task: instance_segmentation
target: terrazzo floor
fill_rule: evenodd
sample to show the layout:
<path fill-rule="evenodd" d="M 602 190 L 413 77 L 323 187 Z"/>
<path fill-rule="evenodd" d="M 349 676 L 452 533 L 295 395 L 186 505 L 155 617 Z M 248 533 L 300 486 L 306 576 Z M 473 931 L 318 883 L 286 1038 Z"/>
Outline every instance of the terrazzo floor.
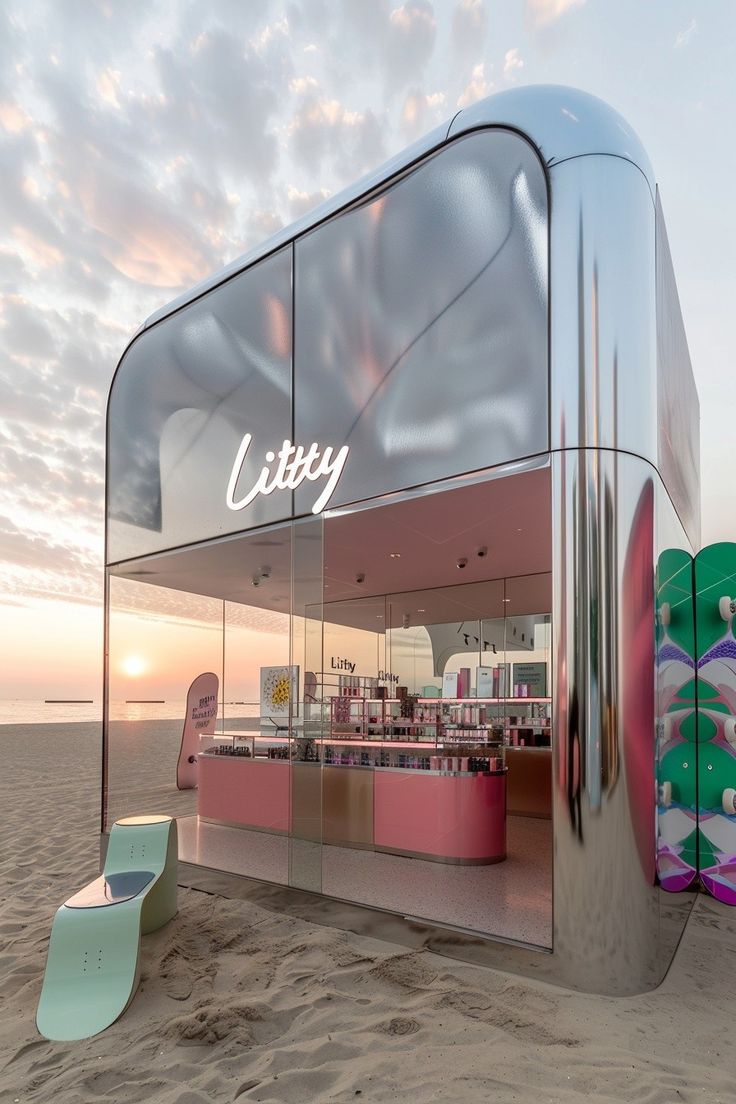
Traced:
<path fill-rule="evenodd" d="M 457 866 L 363 850 L 316 844 L 262 832 L 202 822 L 195 816 L 178 818 L 180 860 L 283 885 L 295 885 L 344 900 L 390 910 L 403 915 L 542 947 L 552 946 L 552 836 L 550 820 L 509 816 L 507 820 L 507 860 L 490 866 Z"/>

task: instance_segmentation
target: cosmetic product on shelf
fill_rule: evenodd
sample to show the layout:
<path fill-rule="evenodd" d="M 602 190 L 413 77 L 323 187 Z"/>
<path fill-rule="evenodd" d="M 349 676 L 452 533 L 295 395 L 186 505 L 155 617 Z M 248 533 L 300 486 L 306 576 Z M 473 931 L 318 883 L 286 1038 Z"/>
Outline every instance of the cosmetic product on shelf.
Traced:
<path fill-rule="evenodd" d="M 506 697 L 509 691 L 510 683 L 510 664 L 501 664 L 493 668 L 493 685 L 494 693 L 491 695 L 495 698 L 501 698 Z"/>
<path fill-rule="evenodd" d="M 494 696 L 493 687 L 493 668 L 486 666 L 478 666 L 476 669 L 476 693 L 479 698 L 486 698 Z"/>
<path fill-rule="evenodd" d="M 340 675 L 338 681 L 339 692 L 342 697 L 359 697 L 361 692 L 361 681 L 359 677 L 354 676 Z"/>
<path fill-rule="evenodd" d="M 333 711 L 334 721 L 341 724 L 348 723 L 350 719 L 351 702 L 349 697 L 343 695 L 332 699 L 333 703 Z"/>
<path fill-rule="evenodd" d="M 417 703 L 417 696 L 405 694 L 404 696 L 400 698 L 400 716 L 403 718 L 413 718 L 415 707 Z"/>
<path fill-rule="evenodd" d="M 448 698 L 455 698 L 459 697 L 458 689 L 459 683 L 459 677 L 457 672 L 445 672 L 443 676 L 443 697 Z"/>

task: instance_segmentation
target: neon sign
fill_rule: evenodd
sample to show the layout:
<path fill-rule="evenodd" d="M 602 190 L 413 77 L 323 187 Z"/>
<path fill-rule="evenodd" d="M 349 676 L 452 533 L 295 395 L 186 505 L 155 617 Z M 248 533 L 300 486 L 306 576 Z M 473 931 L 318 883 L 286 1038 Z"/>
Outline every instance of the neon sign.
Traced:
<path fill-rule="evenodd" d="M 320 513 L 327 505 L 341 476 L 349 451 L 349 446 L 345 445 L 336 452 L 330 445 L 323 450 L 316 442 L 307 447 L 294 445 L 287 438 L 278 453 L 268 450 L 265 455 L 266 462 L 252 488 L 241 499 L 236 499 L 236 490 L 244 462 L 252 441 L 252 434 L 246 433 L 243 437 L 234 462 L 227 487 L 226 502 L 229 508 L 236 511 L 245 508 L 259 495 L 267 496 L 275 490 L 295 490 L 304 480 L 315 481 L 323 477 L 327 477 L 327 482 L 312 508 L 314 514 Z M 274 461 L 278 461 L 274 470 L 270 469 Z"/>

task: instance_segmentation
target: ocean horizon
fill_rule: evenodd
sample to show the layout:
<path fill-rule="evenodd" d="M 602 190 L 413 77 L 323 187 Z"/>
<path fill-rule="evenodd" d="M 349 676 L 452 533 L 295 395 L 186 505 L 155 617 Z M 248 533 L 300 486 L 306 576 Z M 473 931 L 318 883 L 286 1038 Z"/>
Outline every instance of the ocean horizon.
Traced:
<path fill-rule="evenodd" d="M 0 699 L 0 726 L 9 725 L 63 723 L 75 722 L 82 723 L 95 722 L 102 723 L 102 698 L 90 701 L 46 701 L 38 699 Z M 109 704 L 109 715 L 111 721 L 132 721 L 178 719 L 184 720 L 185 700 L 172 699 L 168 701 L 135 702 L 122 700 L 112 700 Z M 259 719 L 259 703 L 226 702 L 220 704 L 218 722 L 222 719 L 224 709 L 226 718 Z"/>

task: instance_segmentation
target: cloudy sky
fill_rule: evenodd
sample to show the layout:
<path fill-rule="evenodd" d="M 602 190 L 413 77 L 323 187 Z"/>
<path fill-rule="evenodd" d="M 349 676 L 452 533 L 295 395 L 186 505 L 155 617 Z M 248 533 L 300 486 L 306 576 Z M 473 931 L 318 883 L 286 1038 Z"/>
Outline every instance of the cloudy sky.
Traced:
<path fill-rule="evenodd" d="M 6 654 L 0 667 L 0 698 L 44 696 L 52 663 L 69 692 L 99 696 L 104 406 L 111 375 L 128 338 L 150 312 L 476 99 L 517 84 L 551 82 L 576 85 L 609 101 L 629 119 L 648 149 L 660 184 L 703 416 L 704 541 L 736 536 L 736 513 L 731 470 L 736 404 L 732 319 L 736 300 L 733 120 L 736 116 L 736 4 L 731 0 L 385 0 L 178 0 L 0 0 L 0 617 Z"/>

